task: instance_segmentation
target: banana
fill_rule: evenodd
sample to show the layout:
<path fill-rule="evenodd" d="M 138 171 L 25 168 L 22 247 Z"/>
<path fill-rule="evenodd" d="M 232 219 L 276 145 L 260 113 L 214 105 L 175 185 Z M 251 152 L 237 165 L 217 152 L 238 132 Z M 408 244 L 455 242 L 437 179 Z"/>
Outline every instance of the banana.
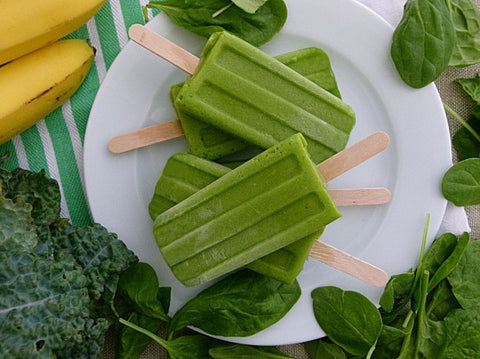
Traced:
<path fill-rule="evenodd" d="M 60 0 L 44 0 L 32 2 L 31 0 L 0 0 L 0 65 L 8 62 L 53 42 L 81 27 L 85 23 L 102 7 L 106 0 L 78 0 L 74 1 Z"/>
<path fill-rule="evenodd" d="M 72 39 L 68 40 L 60 40 L 8 63 L 0 67 L 0 145 L 16 135 L 22 132 L 61 105 L 78 89 L 91 68 L 94 58 L 94 50 L 86 40 Z"/>

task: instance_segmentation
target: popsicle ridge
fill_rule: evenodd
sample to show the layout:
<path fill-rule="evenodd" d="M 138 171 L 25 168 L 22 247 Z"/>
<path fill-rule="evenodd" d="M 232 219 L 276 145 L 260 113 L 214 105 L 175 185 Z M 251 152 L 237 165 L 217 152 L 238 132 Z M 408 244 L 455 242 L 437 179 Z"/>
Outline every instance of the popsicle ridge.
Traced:
<path fill-rule="evenodd" d="M 222 233 L 226 236 L 233 234 L 230 226 L 224 229 L 224 223 L 235 222 L 237 231 L 241 231 L 244 225 L 254 223 L 261 220 L 263 216 L 270 214 L 264 210 L 265 206 L 275 212 L 281 210 L 285 205 L 286 200 L 282 196 L 288 196 L 294 187 L 298 192 L 293 196 L 289 196 L 287 203 L 305 195 L 300 182 L 303 178 L 301 175 L 302 169 L 292 155 L 282 158 L 283 161 L 277 161 L 250 176 L 242 177 L 241 168 L 239 169 L 235 186 L 223 188 L 216 196 L 206 197 L 204 201 L 191 208 L 189 215 L 195 220 L 187 223 L 180 223 L 174 220 L 170 222 L 167 218 L 163 225 L 163 231 L 157 231 L 156 235 L 163 236 L 166 232 L 175 234 L 177 239 L 173 242 L 163 242 L 163 256 L 168 256 L 169 251 L 187 246 L 190 251 L 194 249 L 189 243 L 195 243 L 195 248 L 200 248 L 204 242 L 211 241 L 211 233 L 215 233 L 216 240 L 223 240 Z M 275 181 L 260 181 L 261 177 L 275 177 Z M 215 209 L 221 206 L 221 216 Z M 216 199 L 220 196 L 224 199 L 221 203 Z M 272 188 L 273 183 L 277 186 Z M 268 205 L 263 206 L 262 202 Z"/>
<path fill-rule="evenodd" d="M 224 263 L 228 260 L 229 266 L 235 269 L 248 264 L 262 257 L 262 253 L 275 251 L 292 243 L 291 238 L 306 226 L 314 226 L 321 218 L 313 211 L 301 221 L 295 221 L 295 213 L 303 208 L 304 203 L 318 204 L 318 199 L 315 195 L 311 194 L 300 199 L 291 205 L 289 210 L 280 211 L 269 216 L 240 232 L 233 237 L 218 243 L 187 258 L 183 261 L 173 264 L 172 270 L 179 280 L 188 285 L 195 285 L 224 273 L 225 267 Z M 280 228 L 275 230 L 277 220 L 281 220 L 284 225 Z M 203 274 L 198 278 L 199 272 L 198 268 L 202 268 Z M 265 232 L 268 228 L 271 232 Z"/>
<path fill-rule="evenodd" d="M 299 131 L 307 137 L 308 148 L 313 160 L 317 163 L 344 148 L 348 140 L 349 134 L 355 123 L 355 116 L 353 110 L 341 100 L 288 67 L 232 35 L 224 32 L 211 36 L 202 54 L 200 63 L 193 77 L 187 80 L 178 95 L 175 104 L 185 112 L 256 145 L 266 148 Z M 325 154 L 325 146 L 334 149 Z"/>
<path fill-rule="evenodd" d="M 285 138 L 298 132 L 302 133 L 309 144 L 309 149 L 316 163 L 343 149 L 349 137 L 349 132 L 341 131 L 331 124 L 308 111 L 297 106 L 293 107 L 289 98 L 275 94 L 260 86 L 254 84 L 247 79 L 219 68 L 214 75 L 209 77 L 195 89 L 190 89 L 198 95 L 194 101 L 203 101 L 196 110 L 204 116 L 215 114 L 209 121 L 229 133 L 245 133 L 242 137 L 253 143 L 266 148 L 275 144 Z M 180 95 L 176 102 L 181 107 L 189 103 L 190 99 Z M 258 99 L 272 104 L 272 108 L 266 109 L 264 105 L 258 106 Z M 221 111 L 219 104 L 229 104 L 228 110 Z M 319 155 L 322 149 L 326 149 L 329 153 Z M 230 80 L 226 83 L 222 83 L 226 78 Z M 262 124 L 257 120 L 262 117 Z M 189 89 L 188 83 L 184 87 Z M 301 117 L 302 121 L 298 121 Z"/>
<path fill-rule="evenodd" d="M 275 198 L 275 194 L 271 192 L 271 196 L 263 196 L 252 203 L 248 203 L 242 210 L 230 212 L 197 229 L 162 248 L 162 253 L 171 266 L 197 256 L 206 257 L 201 253 L 210 253 L 221 248 L 224 255 L 237 253 L 241 253 L 245 250 L 265 240 L 272 240 L 273 236 L 283 238 L 281 242 L 276 241 L 276 245 L 272 246 L 275 250 L 291 243 L 293 241 L 285 236 L 296 226 L 311 225 L 322 219 L 317 209 L 324 206 L 313 193 L 307 193 L 286 205 L 282 205 L 277 200 L 275 204 L 269 203 L 269 207 L 272 211 L 266 214 L 264 210 L 265 206 L 258 205 L 261 201 Z M 233 217 L 238 219 L 238 211 L 242 215 L 251 209 L 250 215 L 235 224 L 234 228 L 224 228 L 225 221 L 231 221 Z M 301 215 L 301 220 L 295 219 Z M 220 256 L 213 260 L 220 260 Z"/>
<path fill-rule="evenodd" d="M 156 183 L 153 197 L 149 204 L 148 210 L 151 218 L 155 219 L 158 214 L 163 212 L 190 196 L 220 177 L 227 173 L 229 169 L 217 163 L 207 161 L 186 153 L 177 153 L 169 159 L 167 165 L 164 169 L 161 180 Z"/>

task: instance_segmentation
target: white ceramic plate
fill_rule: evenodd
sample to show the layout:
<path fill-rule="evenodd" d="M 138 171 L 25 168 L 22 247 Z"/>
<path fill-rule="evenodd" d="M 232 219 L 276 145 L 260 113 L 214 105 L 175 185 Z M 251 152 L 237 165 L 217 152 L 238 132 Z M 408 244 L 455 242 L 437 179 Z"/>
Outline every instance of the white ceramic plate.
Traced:
<path fill-rule="evenodd" d="M 389 205 L 358 208 L 341 208 L 342 218 L 327 227 L 322 240 L 383 268 L 390 274 L 406 271 L 417 263 L 426 214 L 431 213 L 429 242 L 433 239 L 442 219 L 446 204 L 440 193 L 441 177 L 450 164 L 450 141 L 447 123 L 439 95 L 433 85 L 416 91 L 403 84 L 395 70 L 389 54 L 392 28 L 377 15 L 353 0 L 288 0 L 289 17 L 281 33 L 262 49 L 272 56 L 308 46 L 319 46 L 329 54 L 343 98 L 356 111 L 357 123 L 351 137 L 351 144 L 373 131 L 382 130 L 391 134 L 391 145 L 389 149 L 329 184 L 330 188 L 370 186 L 387 186 L 394 195 Z M 111 137 L 175 117 L 168 95 L 170 85 L 182 81 L 186 75 L 166 62 L 133 43 L 129 43 L 114 62 L 101 86 L 91 112 L 85 139 L 85 181 L 88 198 L 93 218 L 114 232 L 144 261 L 154 265 L 162 285 L 172 286 L 172 314 L 200 289 L 187 289 L 176 281 L 164 263 L 152 235 L 152 223 L 146 210 L 156 182 L 168 157 L 175 152 L 188 149 L 183 138 L 120 155 L 108 153 L 107 142 Z M 361 292 L 377 304 L 382 290 L 366 285 L 315 260 L 308 260 L 299 278 L 303 293 L 301 299 L 279 323 L 249 338 L 230 338 L 236 342 L 263 345 L 276 345 L 304 342 L 324 335 L 313 315 L 310 293 L 316 287 L 330 285 Z M 148 26 L 198 55 L 206 40 L 176 27 L 163 15 L 159 15 Z"/>

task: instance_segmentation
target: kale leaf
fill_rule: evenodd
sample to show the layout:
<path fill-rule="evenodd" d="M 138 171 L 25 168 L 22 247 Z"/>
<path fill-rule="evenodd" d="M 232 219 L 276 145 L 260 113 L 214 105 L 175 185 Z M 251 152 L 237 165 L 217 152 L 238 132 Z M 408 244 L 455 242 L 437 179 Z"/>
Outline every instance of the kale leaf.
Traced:
<path fill-rule="evenodd" d="M 60 218 L 60 193 L 57 182 L 47 178 L 44 172 L 34 173 L 20 168 L 10 172 L 0 168 L 0 264 L 0 341 L 2 345 L 2 355 L 9 357 L 49 357 L 94 358 L 100 355 L 106 332 L 115 319 L 111 307 L 119 275 L 138 259 L 117 237 L 98 224 L 84 227 L 73 226 L 67 219 Z"/>

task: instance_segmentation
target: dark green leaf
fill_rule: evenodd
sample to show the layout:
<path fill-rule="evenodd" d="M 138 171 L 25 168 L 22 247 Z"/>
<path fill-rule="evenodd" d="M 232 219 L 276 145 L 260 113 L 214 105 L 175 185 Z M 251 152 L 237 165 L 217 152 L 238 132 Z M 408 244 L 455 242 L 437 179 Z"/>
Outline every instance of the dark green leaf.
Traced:
<path fill-rule="evenodd" d="M 0 252 L 0 317 L 0 335 L 2 346 L 2 356 L 6 358 L 29 358 L 39 355 L 46 357 L 55 357 L 55 353 L 64 348 L 66 342 L 72 341 L 72 338 L 80 338 L 88 323 L 90 315 L 88 308 L 90 301 L 86 288 L 87 278 L 75 267 L 75 263 L 66 261 L 56 262 L 48 258 L 38 257 L 24 251 Z"/>
<path fill-rule="evenodd" d="M 384 325 L 380 336 L 377 342 L 375 350 L 372 356 L 373 359 L 388 358 L 397 358 L 401 350 L 403 341 L 408 333 L 406 329 L 402 328 L 398 328 L 386 325 Z"/>
<path fill-rule="evenodd" d="M 455 33 L 451 18 L 445 0 L 408 0 L 405 5 L 402 19 L 394 32 L 391 50 L 392 58 L 401 77 L 407 84 L 415 88 L 420 88 L 425 86 L 438 78 L 441 73 L 447 68 L 453 51 L 455 40 Z"/>
<path fill-rule="evenodd" d="M 478 358 L 480 351 L 480 311 L 478 307 L 473 307 L 469 309 L 458 309 L 451 312 L 444 319 L 446 334 L 446 341 L 442 355 L 436 356 L 436 358 L 463 358 L 467 359 L 474 358 Z"/>
<path fill-rule="evenodd" d="M 452 142 L 457 154 L 458 161 L 462 161 L 469 158 L 473 158 L 480 157 L 480 142 L 466 127 L 462 127 L 454 134 Z M 469 121 L 467 121 L 468 124 L 477 134 L 480 133 L 480 117 L 472 115 Z"/>
<path fill-rule="evenodd" d="M 56 181 L 46 177 L 44 171 L 36 173 L 18 168 L 11 172 L 7 182 L 2 184 L 4 196 L 8 198 L 14 198 L 17 196 L 23 196 L 24 200 L 32 205 L 32 216 L 36 224 L 44 224 L 51 223 L 59 217 L 60 211 L 60 191 Z"/>
<path fill-rule="evenodd" d="M 58 260 L 71 256 L 81 267 L 83 272 L 89 279 L 88 287 L 91 297 L 97 300 L 101 297 L 113 299 L 113 295 L 116 291 L 119 273 L 125 270 L 132 264 L 137 262 L 138 258 L 127 248 L 123 242 L 119 241 L 116 235 L 107 231 L 107 229 L 97 223 L 87 227 L 66 226 L 58 228 L 52 229 L 53 246 Z"/>
<path fill-rule="evenodd" d="M 444 327 L 442 322 L 434 322 L 427 317 L 426 310 L 426 306 L 429 282 L 428 284 L 429 275 L 428 271 L 423 271 L 421 275 L 418 287 L 419 297 L 418 308 L 417 308 L 414 322 L 413 329 L 410 335 L 407 334 L 406 339 L 403 344 L 399 358 L 437 358 L 443 346 L 445 335 Z"/>
<path fill-rule="evenodd" d="M 320 339 L 318 340 L 310 341 L 304 344 L 306 350 L 309 355 L 310 359 L 346 359 L 347 357 L 345 353 L 341 347 L 334 343 L 330 343 Z"/>
<path fill-rule="evenodd" d="M 431 275 L 437 271 L 442 264 L 450 255 L 454 250 L 458 242 L 458 237 L 451 233 L 444 233 L 434 241 L 426 253 L 423 259 L 423 269 L 428 270 Z"/>
<path fill-rule="evenodd" d="M 395 320 L 398 314 L 404 310 L 409 302 L 413 284 L 415 277 L 414 272 L 410 271 L 402 274 L 392 276 L 387 284 L 383 293 L 380 299 L 381 310 L 383 321 L 384 323 L 388 324 Z"/>
<path fill-rule="evenodd" d="M 442 192 L 446 199 L 458 206 L 462 206 L 480 204 L 480 158 L 470 158 L 454 164 L 445 174 L 442 180 Z"/>
<path fill-rule="evenodd" d="M 68 220 L 59 218 L 60 198 L 57 182 L 46 178 L 44 172 L 34 173 L 18 169 L 11 172 L 0 168 L 1 193 L 0 198 L 0 339 L 2 356 L 10 358 L 31 358 L 35 357 L 56 358 L 95 358 L 100 356 L 106 333 L 112 322 L 113 316 L 110 306 L 119 273 L 137 259 L 117 238 L 98 225 L 82 228 L 71 226 Z"/>
<path fill-rule="evenodd" d="M 457 265 L 464 253 L 470 240 L 469 234 L 465 232 L 459 239 L 450 255 L 442 262 L 438 268 L 431 268 L 433 275 L 430 280 L 428 290 L 429 292 L 434 289 L 436 285 L 437 285 L 451 273 Z M 445 234 L 438 239 L 442 239 L 445 237 L 452 237 L 448 234 Z M 426 265 L 422 268 L 425 270 L 430 270 Z"/>
<path fill-rule="evenodd" d="M 330 286 L 317 288 L 312 291 L 313 305 L 315 317 L 320 326 L 331 340 L 348 352 L 354 355 L 365 356 L 375 345 L 382 330 L 382 319 L 380 313 L 374 304 L 361 294 L 351 291 L 344 291 L 339 288 Z"/>
<path fill-rule="evenodd" d="M 454 271 L 449 275 L 448 280 L 452 288 L 453 293 L 460 304 L 463 308 L 474 307 L 480 305 L 480 241 L 474 240 L 469 243 L 465 252 Z"/>
<path fill-rule="evenodd" d="M 32 251 L 36 246 L 38 239 L 31 215 L 32 208 L 30 204 L 26 203 L 22 197 L 19 197 L 14 200 L 4 198 L 0 192 L 0 252 L 6 252 L 11 250 L 22 249 L 26 251 Z"/>
<path fill-rule="evenodd" d="M 188 336 L 182 336 L 177 338 L 173 340 L 166 341 L 164 344 L 165 349 L 167 350 L 171 359 L 189 359 L 193 358 L 198 359 L 210 359 L 209 350 L 214 344 L 216 340 L 202 335 L 190 335 Z"/>
<path fill-rule="evenodd" d="M 281 319 L 292 307 L 297 301 L 301 294 L 301 289 L 296 281 L 292 284 L 287 284 L 269 277 L 261 275 L 249 270 L 243 270 L 226 277 L 204 290 L 184 305 L 173 317 L 169 329 L 169 338 L 174 332 L 191 325 L 213 335 L 226 336 L 247 336 L 252 335 L 272 325 Z"/>
<path fill-rule="evenodd" d="M 144 334 L 137 331 L 129 327 L 124 326 L 118 330 L 117 341 L 117 346 L 116 358 L 123 359 L 131 359 L 138 358 L 145 350 L 147 346 L 151 343 L 152 339 Z M 162 321 L 156 318 L 153 318 L 134 312 L 129 316 L 128 321 L 137 325 L 153 333 L 157 333 L 160 329 L 162 325 Z"/>
<path fill-rule="evenodd" d="M 292 358 L 274 347 L 264 347 L 252 346 L 236 344 L 231 344 L 227 345 L 221 345 L 213 347 L 209 351 L 209 355 L 214 359 L 287 359 Z"/>
<path fill-rule="evenodd" d="M 480 14 L 475 3 L 471 0 L 449 0 L 447 1 L 455 31 L 455 47 L 449 62 L 449 66 L 467 66 L 478 63 L 480 62 Z"/>
<path fill-rule="evenodd" d="M 171 287 L 160 287 L 158 290 L 157 295 L 157 299 L 161 304 L 163 308 L 165 313 L 169 312 L 171 297 Z"/>
<path fill-rule="evenodd" d="M 478 73 L 476 77 L 472 78 L 461 78 L 456 80 L 462 87 L 465 92 L 475 101 L 477 105 L 480 105 L 480 73 Z"/>
<path fill-rule="evenodd" d="M 129 303 L 135 311 L 149 317 L 157 318 L 161 321 L 170 321 L 167 312 L 162 303 L 158 300 L 159 284 L 157 276 L 153 268 L 148 263 L 136 263 L 131 266 L 121 274 L 116 295 Z"/>
<path fill-rule="evenodd" d="M 283 26 L 287 17 L 287 9 L 283 0 L 269 0 L 253 14 L 248 13 L 236 6 L 230 6 L 231 0 L 207 0 L 203 1 L 193 0 L 166 0 L 164 1 L 151 1 L 147 6 L 151 8 L 157 8 L 163 10 L 173 23 L 194 33 L 208 38 L 212 33 L 226 30 L 232 33 L 255 46 L 259 46 L 267 42 L 275 36 Z M 214 16 L 215 13 L 225 8 L 218 16 Z"/>
<path fill-rule="evenodd" d="M 221 342 L 213 338 L 201 335 L 185 335 L 172 340 L 165 340 L 148 330 L 126 320 L 122 318 L 119 318 L 120 323 L 145 335 L 152 339 L 166 349 L 171 359 L 189 359 L 193 358 L 198 359 L 209 359 L 211 358 L 208 352 L 212 347 L 220 345 Z"/>
<path fill-rule="evenodd" d="M 446 315 L 452 310 L 460 308 L 460 305 L 453 294 L 451 287 L 447 280 L 443 280 L 434 290 L 433 292 L 429 294 L 429 300 L 427 304 L 427 316 L 431 319 L 437 321 L 443 320 Z"/>

